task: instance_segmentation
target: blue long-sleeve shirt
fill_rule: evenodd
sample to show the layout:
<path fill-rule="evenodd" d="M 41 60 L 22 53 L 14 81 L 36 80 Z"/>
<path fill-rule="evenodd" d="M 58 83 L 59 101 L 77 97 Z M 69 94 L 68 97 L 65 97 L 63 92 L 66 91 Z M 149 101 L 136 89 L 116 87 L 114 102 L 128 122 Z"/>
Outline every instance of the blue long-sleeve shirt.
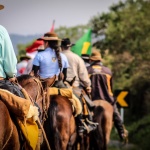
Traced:
<path fill-rule="evenodd" d="M 17 64 L 17 60 L 13 47 L 11 40 L 7 31 L 4 27 L 0 25 L 0 77 L 6 78 L 6 76 L 10 78 L 15 76 L 17 72 L 16 66 Z"/>

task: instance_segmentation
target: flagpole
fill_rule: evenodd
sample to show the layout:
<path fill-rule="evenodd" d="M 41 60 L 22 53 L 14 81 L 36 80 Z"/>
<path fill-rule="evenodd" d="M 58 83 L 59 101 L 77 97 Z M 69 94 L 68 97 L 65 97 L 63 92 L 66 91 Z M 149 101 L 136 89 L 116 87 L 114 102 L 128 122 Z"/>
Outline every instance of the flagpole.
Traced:
<path fill-rule="evenodd" d="M 53 20 L 52 25 L 50 31 L 50 32 L 54 32 L 54 30 L 55 20 Z"/>

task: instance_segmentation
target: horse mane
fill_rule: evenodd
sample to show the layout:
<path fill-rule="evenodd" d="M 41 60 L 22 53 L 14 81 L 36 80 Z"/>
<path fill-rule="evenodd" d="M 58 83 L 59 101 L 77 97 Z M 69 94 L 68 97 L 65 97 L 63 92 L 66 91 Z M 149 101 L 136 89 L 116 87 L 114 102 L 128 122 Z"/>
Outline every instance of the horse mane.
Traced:
<path fill-rule="evenodd" d="M 17 77 L 17 80 L 20 82 L 24 80 L 26 80 L 34 77 L 28 74 L 24 74 L 22 75 Z"/>

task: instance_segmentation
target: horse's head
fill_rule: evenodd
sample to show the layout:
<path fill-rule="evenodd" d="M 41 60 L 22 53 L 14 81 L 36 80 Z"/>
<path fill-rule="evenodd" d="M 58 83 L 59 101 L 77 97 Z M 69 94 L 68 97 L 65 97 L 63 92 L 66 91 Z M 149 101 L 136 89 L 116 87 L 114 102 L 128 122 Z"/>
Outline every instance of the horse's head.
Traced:
<path fill-rule="evenodd" d="M 74 82 L 75 82 L 76 76 L 74 76 L 74 78 L 70 81 L 66 80 L 65 83 L 67 86 L 68 87 L 72 87 Z"/>
<path fill-rule="evenodd" d="M 29 96 L 31 100 L 39 106 L 42 112 L 43 107 L 44 93 L 42 85 L 39 79 L 36 78 L 32 76 L 25 74 L 27 75 L 22 75 L 17 77 L 17 82 L 18 80 L 19 85 L 21 85 L 21 87 L 25 89 Z"/>

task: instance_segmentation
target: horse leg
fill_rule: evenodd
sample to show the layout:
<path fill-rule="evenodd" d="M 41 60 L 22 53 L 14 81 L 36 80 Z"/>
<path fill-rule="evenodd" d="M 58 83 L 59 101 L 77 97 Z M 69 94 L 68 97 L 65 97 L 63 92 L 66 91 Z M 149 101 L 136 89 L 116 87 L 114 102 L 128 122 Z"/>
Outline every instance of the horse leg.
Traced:
<path fill-rule="evenodd" d="M 111 109 L 106 109 L 109 111 L 105 111 L 105 115 L 104 113 L 106 120 L 106 125 L 105 129 L 106 133 L 106 144 L 108 144 L 110 139 L 110 136 L 113 125 L 113 120 L 112 122 L 113 118 L 113 115 L 112 117 L 113 111 L 113 109 L 109 108 Z"/>
<path fill-rule="evenodd" d="M 84 138 L 84 134 L 80 134 L 79 136 L 79 140 L 80 150 L 85 150 L 85 143 Z"/>
<path fill-rule="evenodd" d="M 77 133 L 75 131 L 71 136 L 69 142 L 68 143 L 67 150 L 71 150 L 75 148 L 73 147 L 76 145 L 74 145 L 76 141 Z"/>

